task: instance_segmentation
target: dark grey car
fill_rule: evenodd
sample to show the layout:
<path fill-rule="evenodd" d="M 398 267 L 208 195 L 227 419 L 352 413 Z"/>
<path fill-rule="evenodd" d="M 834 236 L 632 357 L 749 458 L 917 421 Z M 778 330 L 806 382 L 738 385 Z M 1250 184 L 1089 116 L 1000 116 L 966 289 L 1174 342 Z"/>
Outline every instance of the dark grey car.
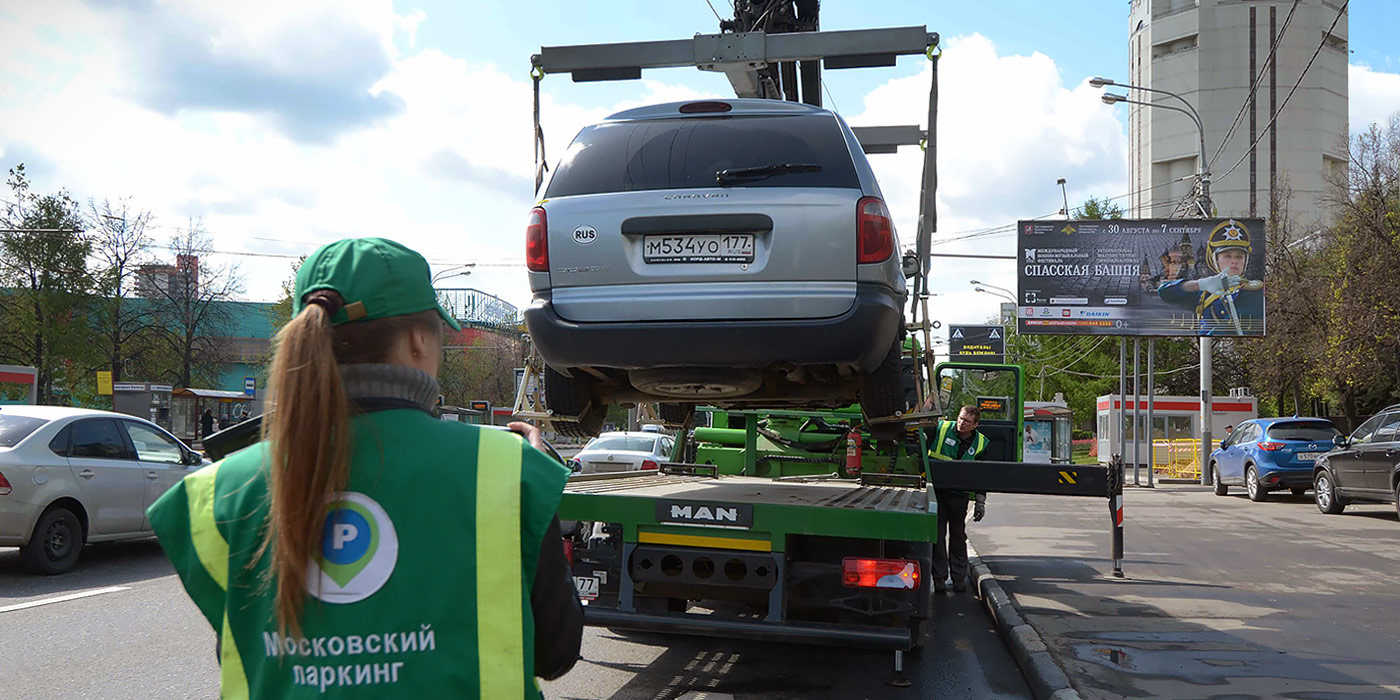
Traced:
<path fill-rule="evenodd" d="M 1318 458 L 1313 473 L 1316 504 L 1323 513 L 1338 514 L 1349 504 L 1370 502 L 1379 503 L 1393 503 L 1400 513 L 1400 405 L 1392 405 L 1363 423 L 1349 436 L 1335 438 L 1336 449 Z"/>
<path fill-rule="evenodd" d="M 554 413 L 581 418 L 563 431 L 593 435 L 601 425 L 605 404 L 660 401 L 672 420 L 689 404 L 704 403 L 725 407 L 832 406 L 861 400 L 869 416 L 885 416 L 903 409 L 899 353 L 906 288 L 898 254 L 899 243 L 875 177 L 852 131 L 837 114 L 808 105 L 768 100 L 735 99 L 657 105 L 621 112 L 580 132 L 554 171 L 540 202 L 532 211 L 527 236 L 527 259 L 534 300 L 524 316 L 533 340 L 546 363 L 546 394 Z"/>

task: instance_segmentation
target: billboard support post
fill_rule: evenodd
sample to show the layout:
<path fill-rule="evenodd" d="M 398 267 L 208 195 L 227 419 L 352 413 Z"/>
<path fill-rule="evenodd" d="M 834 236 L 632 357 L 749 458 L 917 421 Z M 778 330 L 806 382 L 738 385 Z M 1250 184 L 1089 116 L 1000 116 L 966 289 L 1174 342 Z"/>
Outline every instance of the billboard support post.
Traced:
<path fill-rule="evenodd" d="M 1126 432 L 1125 428 L 1126 418 L 1126 336 L 1120 336 L 1120 351 L 1119 414 L 1117 423 L 1118 437 L 1118 453 L 1120 464 L 1126 453 Z"/>
<path fill-rule="evenodd" d="M 1147 466 L 1147 488 L 1154 488 L 1155 453 L 1154 449 L 1155 429 L 1154 417 L 1155 387 L 1154 357 L 1155 353 L 1155 338 L 1149 337 L 1147 343 L 1147 390 L 1148 457 Z"/>
<path fill-rule="evenodd" d="M 1132 413 L 1133 427 L 1133 452 L 1134 486 L 1140 486 L 1140 454 L 1141 434 L 1142 427 L 1140 417 L 1141 392 L 1140 387 L 1141 376 L 1140 365 L 1141 344 L 1139 338 L 1134 338 L 1133 353 L 1133 382 L 1134 404 Z"/>
<path fill-rule="evenodd" d="M 1200 415 L 1201 429 L 1200 460 L 1200 485 L 1210 485 L 1212 478 L 1208 468 L 1212 439 L 1212 428 L 1211 424 L 1212 410 L 1213 357 L 1212 338 L 1203 335 L 1200 339 L 1200 361 L 1201 365 L 1200 378 L 1201 411 Z"/>

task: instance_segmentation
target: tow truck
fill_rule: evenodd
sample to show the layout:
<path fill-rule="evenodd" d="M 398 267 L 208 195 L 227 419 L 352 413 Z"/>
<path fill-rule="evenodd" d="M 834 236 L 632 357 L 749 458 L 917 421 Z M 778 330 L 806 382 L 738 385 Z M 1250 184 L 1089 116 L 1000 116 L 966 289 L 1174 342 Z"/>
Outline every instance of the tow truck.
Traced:
<path fill-rule="evenodd" d="M 1121 493 L 1121 466 L 1028 464 L 1021 462 L 1023 374 L 1017 365 L 934 363 L 930 333 L 939 325 L 929 317 L 927 283 L 935 219 L 938 35 L 920 27 L 817 32 L 815 0 L 778 1 L 779 30 L 746 14 L 749 3 L 740 4 L 722 32 L 669 41 L 546 47 L 534 57 L 537 188 L 545 167 L 539 116 L 539 86 L 544 76 L 568 73 L 576 81 L 636 79 L 648 68 L 687 66 L 726 73 L 738 96 L 798 100 L 821 104 L 820 68 L 891 66 L 899 55 L 925 54 L 934 65 L 926 131 L 913 125 L 854 129 L 866 153 L 887 153 L 914 144 L 925 150 L 917 245 L 903 255 L 906 273 L 913 281 L 908 329 L 922 336 L 907 349 L 913 406 L 932 394 L 935 410 L 869 418 L 856 407 L 819 411 L 685 411 L 671 461 L 652 471 L 574 475 L 559 504 L 575 581 L 590 625 L 623 629 L 877 648 L 894 651 L 894 685 L 908 685 L 902 674 L 904 653 L 922 646 L 932 634 L 930 569 L 937 517 L 935 489 L 1053 494 L 1110 498 Z M 985 408 L 981 430 L 990 440 L 989 451 L 976 468 L 927 458 L 926 429 L 954 416 L 966 402 Z M 533 351 L 516 397 L 515 414 L 543 422 L 576 420 L 550 411 L 542 386 L 543 360 Z M 711 426 L 695 426 L 696 415 L 710 415 Z"/>

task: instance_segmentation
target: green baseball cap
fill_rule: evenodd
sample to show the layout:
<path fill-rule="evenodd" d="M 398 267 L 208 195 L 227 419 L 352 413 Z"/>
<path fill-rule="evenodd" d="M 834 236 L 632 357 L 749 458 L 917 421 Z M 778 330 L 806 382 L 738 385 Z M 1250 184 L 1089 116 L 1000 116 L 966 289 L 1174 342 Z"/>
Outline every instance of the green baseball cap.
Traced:
<path fill-rule="evenodd" d="M 293 298 L 293 315 L 299 314 L 305 306 L 304 298 L 310 293 L 320 290 L 335 290 L 344 300 L 346 305 L 331 318 L 333 325 L 354 321 L 369 320 L 416 313 L 435 309 L 446 324 L 458 331 L 461 325 L 439 304 L 431 281 L 428 263 L 420 254 L 394 241 L 381 238 L 356 238 L 337 241 L 321 247 L 306 258 L 297 273 Z"/>

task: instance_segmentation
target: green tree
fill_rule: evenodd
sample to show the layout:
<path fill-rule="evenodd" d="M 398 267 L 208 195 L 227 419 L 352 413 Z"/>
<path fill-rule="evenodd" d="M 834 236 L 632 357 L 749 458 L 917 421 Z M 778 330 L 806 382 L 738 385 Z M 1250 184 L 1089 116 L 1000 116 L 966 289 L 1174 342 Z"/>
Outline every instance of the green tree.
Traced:
<path fill-rule="evenodd" d="M 0 296 L 0 314 L 7 332 L 0 334 L 0 354 L 7 360 L 37 368 L 37 395 L 40 404 L 54 403 L 58 388 L 70 386 L 78 378 L 88 346 L 89 326 L 82 321 L 81 305 L 91 282 L 86 264 L 92 245 L 83 231 L 78 204 L 64 191 L 46 196 L 32 192 L 22 163 L 11 169 L 7 181 L 14 201 L 6 204 L 0 241 L 0 282 L 6 289 Z"/>
<path fill-rule="evenodd" d="M 1325 287 L 1320 297 L 1327 321 L 1324 347 L 1326 371 L 1313 364 L 1313 385 L 1339 401 L 1350 425 L 1356 425 L 1358 418 L 1395 401 L 1400 394 L 1400 289 L 1394 282 L 1395 261 L 1400 259 L 1400 113 L 1395 114 L 1385 128 L 1374 125 L 1348 142 L 1348 169 L 1345 177 L 1333 178 L 1330 203 L 1336 207 L 1336 217 L 1318 260 Z"/>
<path fill-rule="evenodd" d="M 139 267 L 149 258 L 152 241 L 147 231 L 153 218 L 151 212 L 133 210 L 128 199 L 114 203 L 105 199 L 100 204 L 90 201 L 87 218 L 92 242 L 92 256 L 96 264 L 93 274 L 93 294 L 88 303 L 90 322 L 97 332 L 97 347 L 103 367 L 110 370 L 114 381 L 122 381 L 127 365 L 143 362 L 151 351 L 155 335 L 155 306 L 147 301 L 135 299 Z"/>
<path fill-rule="evenodd" d="M 175 264 L 147 268 L 142 272 L 144 288 L 152 299 L 165 361 L 162 372 L 175 386 L 190 387 L 196 382 L 210 383 L 218 381 L 219 365 L 225 358 L 224 340 L 231 332 L 232 315 L 225 303 L 243 292 L 242 281 L 236 267 L 215 265 L 209 262 L 212 248 L 210 239 L 198 221 L 192 221 L 171 239 L 170 247 Z"/>
<path fill-rule="evenodd" d="M 1073 219 L 1122 219 L 1124 213 L 1123 209 L 1109 198 L 1099 199 L 1091 196 L 1079 207 L 1075 209 Z"/>

